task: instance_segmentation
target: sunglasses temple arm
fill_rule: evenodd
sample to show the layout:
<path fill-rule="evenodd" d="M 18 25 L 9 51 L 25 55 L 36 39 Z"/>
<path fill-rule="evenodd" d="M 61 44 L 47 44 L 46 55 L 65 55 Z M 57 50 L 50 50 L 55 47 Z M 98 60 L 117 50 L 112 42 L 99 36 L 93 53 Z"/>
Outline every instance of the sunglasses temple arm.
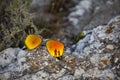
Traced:
<path fill-rule="evenodd" d="M 23 46 L 22 50 L 26 50 L 27 49 L 26 46 Z"/>

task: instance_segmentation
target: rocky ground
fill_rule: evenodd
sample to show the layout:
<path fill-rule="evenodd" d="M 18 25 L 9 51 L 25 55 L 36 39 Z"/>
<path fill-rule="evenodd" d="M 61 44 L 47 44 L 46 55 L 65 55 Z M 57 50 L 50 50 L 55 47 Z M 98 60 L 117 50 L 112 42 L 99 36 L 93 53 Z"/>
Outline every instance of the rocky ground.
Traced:
<path fill-rule="evenodd" d="M 109 21 L 106 25 L 101 25 L 91 30 L 84 31 L 85 37 L 82 39 L 78 41 L 79 42 L 75 44 L 70 47 L 66 47 L 64 54 L 61 60 L 56 59 L 51 56 L 50 55 L 47 51 L 45 46 L 41 46 L 31 51 L 27 50 L 23 50 L 19 48 L 9 48 L 4 50 L 0 52 L 0 80 L 120 80 L 120 16 L 117 16 Z"/>
<path fill-rule="evenodd" d="M 58 2 L 55 0 L 33 0 L 31 3 L 31 0 L 27 1 L 19 0 L 1 0 L 0 3 L 0 80 L 120 80 L 120 15 L 120 0 L 58 0 Z M 65 50 L 61 60 L 52 57 L 48 52 L 46 48 L 45 43 L 46 39 L 56 39 L 62 41 L 65 45 Z M 28 50 L 23 50 L 24 42 L 25 36 L 31 33 L 43 36 L 43 41 L 42 45 L 35 49 L 30 51 Z M 77 36 L 81 36 L 82 32 L 82 39 L 78 38 L 76 42 L 73 42 Z"/>

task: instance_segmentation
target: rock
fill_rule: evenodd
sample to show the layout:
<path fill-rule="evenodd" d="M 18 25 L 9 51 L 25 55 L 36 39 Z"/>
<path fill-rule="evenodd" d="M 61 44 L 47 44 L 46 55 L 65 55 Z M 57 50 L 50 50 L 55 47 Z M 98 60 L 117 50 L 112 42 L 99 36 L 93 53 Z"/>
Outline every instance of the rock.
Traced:
<path fill-rule="evenodd" d="M 106 48 L 112 50 L 114 49 L 114 46 L 112 45 L 107 45 Z"/>
<path fill-rule="evenodd" d="M 75 77 L 80 78 L 82 75 L 83 74 L 85 73 L 84 69 L 83 69 L 79 68 L 81 69 L 76 69 L 74 75 Z"/>
<path fill-rule="evenodd" d="M 65 52 L 65 53 L 70 54 L 71 54 L 71 49 L 69 48 L 67 48 Z"/>
<path fill-rule="evenodd" d="M 0 66 L 3 67 L 7 66 L 9 64 L 13 61 L 14 61 L 14 60 L 16 57 L 16 49 L 10 48 L 9 48 L 5 50 L 0 53 Z"/>
<path fill-rule="evenodd" d="M 88 55 L 93 52 L 90 50 L 90 47 L 86 47 L 84 48 L 84 52 L 87 56 Z"/>
<path fill-rule="evenodd" d="M 0 79 L 4 79 L 1 77 L 4 77 L 10 79 L 17 77 L 19 77 L 23 74 L 21 74 L 24 70 L 28 68 L 28 65 L 26 64 L 24 64 L 26 60 L 25 57 L 27 56 L 21 56 L 25 54 L 24 53 L 26 54 L 26 52 L 23 52 L 25 51 L 18 49 L 20 48 L 9 48 L 5 50 L 0 53 L 0 60 L 1 58 L 0 62 L 1 60 L 0 70 L 0 74 L 2 74 L 0 77 Z"/>
<path fill-rule="evenodd" d="M 102 71 L 101 75 L 100 76 L 101 79 L 110 80 L 114 80 L 115 78 L 115 76 L 112 71 L 108 69 L 109 70 L 106 70 Z"/>
<path fill-rule="evenodd" d="M 64 75 L 66 71 L 66 69 L 62 69 L 61 71 L 56 74 L 52 74 L 52 76 L 56 79 Z"/>
<path fill-rule="evenodd" d="M 67 76 L 62 76 L 64 77 L 57 79 L 60 80 L 74 80 L 75 78 L 71 75 L 65 75 Z"/>
<path fill-rule="evenodd" d="M 83 77 L 87 78 L 88 77 L 92 77 L 93 80 L 96 76 L 97 79 L 101 73 L 101 71 L 96 67 L 92 69 L 88 69 L 84 75 L 83 73 Z"/>
<path fill-rule="evenodd" d="M 68 80 L 76 80 L 74 79 L 83 80 L 83 79 L 90 80 L 98 79 L 106 80 L 110 80 L 119 79 L 119 70 L 120 66 L 119 64 L 120 54 L 119 44 L 120 38 L 119 33 L 120 35 L 119 26 L 119 20 L 115 20 L 120 18 L 118 18 L 118 17 L 114 19 L 108 24 L 106 25 L 101 26 L 103 25 L 97 27 L 92 30 L 89 31 L 87 31 L 91 33 L 86 34 L 84 38 L 78 41 L 80 42 L 77 43 L 70 47 L 66 46 L 68 50 L 64 51 L 64 55 L 60 58 L 62 59 L 57 59 L 51 56 L 50 55 L 47 50 L 45 46 L 39 46 L 41 47 L 30 51 L 26 50 L 23 50 L 19 48 L 9 48 L 4 50 L 0 52 L 0 78 L 1 80 L 5 80 L 9 79 L 12 80 L 16 79 L 23 80 Z M 111 26 L 114 26 L 114 28 L 109 27 Z M 107 29 L 107 34 L 106 32 Z"/>
<path fill-rule="evenodd" d="M 99 66 L 98 65 L 100 59 L 100 55 L 98 54 L 96 54 L 91 57 L 90 58 L 91 63 L 95 66 Z"/>
<path fill-rule="evenodd" d="M 79 54 L 82 54 L 84 49 L 87 45 L 89 40 L 90 40 L 90 35 L 88 33 L 88 35 L 77 43 L 77 48 L 76 46 L 75 52 L 79 52 Z"/>
<path fill-rule="evenodd" d="M 10 77 L 10 72 L 6 72 L 8 73 L 5 73 L 1 75 L 0 74 L 0 79 L 3 80 L 8 80 Z"/>
<path fill-rule="evenodd" d="M 75 55 L 86 56 L 87 60 L 91 60 L 90 61 L 93 66 L 92 67 L 91 65 L 92 69 L 86 68 L 84 64 L 84 69 L 87 69 L 83 75 L 84 78 L 86 79 L 90 79 L 90 77 L 92 77 L 91 79 L 98 78 L 96 79 L 109 79 L 114 80 L 115 76 L 113 75 L 117 74 L 115 72 L 113 73 L 110 68 L 113 64 L 114 68 L 118 66 L 119 66 L 117 62 L 118 62 L 118 56 L 114 57 L 116 56 L 111 55 L 114 53 L 112 52 L 116 52 L 116 50 L 113 50 L 116 48 L 117 50 L 118 51 L 117 54 L 118 55 L 119 50 L 119 46 L 120 36 L 119 37 L 120 31 L 119 27 L 120 23 L 119 24 L 120 19 L 118 15 L 117 17 L 113 18 L 109 23 L 110 24 L 102 26 L 98 26 L 98 27 L 93 29 L 91 34 L 89 34 L 90 39 L 86 40 L 85 39 L 87 36 L 83 39 L 81 40 L 77 43 L 75 52 L 72 53 Z M 114 64 L 110 63 L 110 61 L 111 58 L 114 58 L 113 63 Z M 116 70 L 119 68 L 113 69 L 117 71 L 116 72 L 119 72 Z M 84 43 L 84 40 L 86 44 L 82 44 Z M 109 73 L 109 69 L 110 70 L 110 74 L 107 73 Z M 120 75 L 118 75 L 117 78 L 119 78 L 118 76 Z M 86 63 L 88 62 L 86 61 L 85 61 Z M 104 72 L 105 70 L 105 74 Z M 110 76 L 111 74 L 111 78 Z M 78 54 L 75 54 L 76 53 Z M 108 78 L 107 77 L 108 75 Z"/>

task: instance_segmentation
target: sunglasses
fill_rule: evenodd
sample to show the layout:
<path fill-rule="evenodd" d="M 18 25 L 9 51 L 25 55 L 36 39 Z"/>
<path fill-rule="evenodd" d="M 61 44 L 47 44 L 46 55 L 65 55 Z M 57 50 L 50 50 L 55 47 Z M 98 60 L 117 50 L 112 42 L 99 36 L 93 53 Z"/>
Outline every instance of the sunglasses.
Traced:
<path fill-rule="evenodd" d="M 51 56 L 56 57 L 57 58 L 62 56 L 64 51 L 64 44 L 62 42 L 55 40 L 47 40 L 46 43 L 46 47 Z M 39 46 L 42 42 L 42 38 L 40 36 L 33 34 L 31 34 L 27 36 L 25 40 L 25 44 L 27 49 L 31 50 L 34 49 Z"/>

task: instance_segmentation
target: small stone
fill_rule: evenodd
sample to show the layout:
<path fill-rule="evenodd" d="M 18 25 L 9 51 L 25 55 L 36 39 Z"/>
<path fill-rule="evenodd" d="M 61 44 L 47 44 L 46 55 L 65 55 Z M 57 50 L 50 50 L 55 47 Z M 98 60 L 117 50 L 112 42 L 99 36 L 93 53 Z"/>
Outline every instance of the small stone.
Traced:
<path fill-rule="evenodd" d="M 101 57 L 101 62 L 106 65 L 109 63 L 109 59 L 104 57 L 102 59 Z"/>
<path fill-rule="evenodd" d="M 78 52 L 74 52 L 71 54 L 78 56 L 80 54 Z"/>
<path fill-rule="evenodd" d="M 116 58 L 114 62 L 117 63 L 119 59 L 120 58 Z"/>
<path fill-rule="evenodd" d="M 112 37 L 107 38 L 111 41 L 115 38 Z"/>
<path fill-rule="evenodd" d="M 108 49 L 113 50 L 114 48 L 114 46 L 110 44 L 105 47 Z"/>
<path fill-rule="evenodd" d="M 107 69 L 102 72 L 100 77 L 104 78 L 106 80 L 114 80 L 115 76 L 111 70 Z"/>
<path fill-rule="evenodd" d="M 48 65 L 48 62 L 44 62 L 44 65 Z"/>
<path fill-rule="evenodd" d="M 93 55 L 90 59 L 91 63 L 97 66 L 97 65 L 99 62 L 100 57 L 99 54 L 95 54 L 97 55 Z"/>
<path fill-rule="evenodd" d="M 39 80 L 39 77 L 35 76 L 34 74 L 32 77 L 32 80 Z"/>
<path fill-rule="evenodd" d="M 98 76 L 102 73 L 101 72 L 96 66 L 95 68 L 89 69 L 82 75 L 85 77 L 100 77 Z"/>
<path fill-rule="evenodd" d="M 66 69 L 63 68 L 59 73 L 59 74 L 61 77 L 64 73 L 65 75 Z"/>
<path fill-rule="evenodd" d="M 66 75 L 62 77 L 57 80 L 75 80 L 75 78 L 71 75 Z"/>
<path fill-rule="evenodd" d="M 71 65 L 75 65 L 76 62 L 74 57 L 65 57 L 66 64 L 70 66 Z"/>
<path fill-rule="evenodd" d="M 74 75 L 74 76 L 79 77 L 84 73 L 85 73 L 84 69 L 79 68 L 81 69 L 76 69 Z"/>
<path fill-rule="evenodd" d="M 89 43 L 91 43 L 95 40 L 94 35 L 91 35 Z"/>
<path fill-rule="evenodd" d="M 70 54 L 71 54 L 71 48 L 67 48 L 65 52 L 65 53 Z"/>
<path fill-rule="evenodd" d="M 11 63 L 12 60 L 16 58 L 15 53 L 16 55 L 16 49 L 11 48 L 7 48 L 9 49 L 6 49 L 0 53 L 0 66 L 4 67 L 5 66 L 6 66 Z"/>
<path fill-rule="evenodd" d="M 114 28 L 111 23 L 107 29 L 106 29 L 105 33 L 109 34 L 113 32 L 113 28 Z"/>
<path fill-rule="evenodd" d="M 38 70 L 39 69 L 39 65 L 35 63 L 36 64 L 32 64 L 29 68 L 32 72 L 33 70 L 33 72 Z"/>
<path fill-rule="evenodd" d="M 56 74 L 52 74 L 52 76 L 56 79 L 59 77 L 63 76 L 65 74 L 66 70 L 66 69 L 63 68 L 61 71 Z"/>
<path fill-rule="evenodd" d="M 103 40 L 105 39 L 106 34 L 102 33 L 98 35 L 99 38 Z"/>
<path fill-rule="evenodd" d="M 92 53 L 92 52 L 89 47 L 87 47 L 84 49 L 84 54 L 85 52 L 87 56 L 88 55 L 91 53 Z"/>
<path fill-rule="evenodd" d="M 8 73 L 5 73 L 1 75 L 0 76 L 0 80 L 8 80 L 10 77 L 10 72 L 6 72 Z"/>
<path fill-rule="evenodd" d="M 47 77 L 49 75 L 45 72 L 44 71 L 41 75 L 41 77 Z"/>
<path fill-rule="evenodd" d="M 101 70 L 102 69 L 106 67 L 105 66 L 103 63 L 99 63 L 98 66 Z"/>

